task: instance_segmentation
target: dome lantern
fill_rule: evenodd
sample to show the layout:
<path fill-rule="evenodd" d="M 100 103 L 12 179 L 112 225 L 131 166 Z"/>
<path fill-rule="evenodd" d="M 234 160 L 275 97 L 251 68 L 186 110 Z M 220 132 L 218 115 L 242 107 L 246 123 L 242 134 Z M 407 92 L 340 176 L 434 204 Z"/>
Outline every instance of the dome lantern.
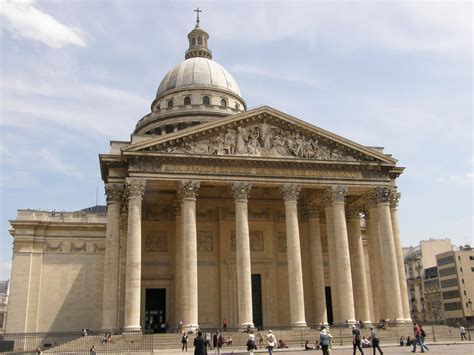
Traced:
<path fill-rule="evenodd" d="M 194 29 L 188 34 L 189 46 L 185 53 L 185 59 L 196 57 L 202 57 L 212 59 L 212 53 L 208 47 L 208 41 L 209 37 L 208 33 L 201 28 L 199 24 L 200 20 L 199 17 L 199 13 L 203 11 L 198 8 L 194 10 L 197 14 L 196 25 Z"/>

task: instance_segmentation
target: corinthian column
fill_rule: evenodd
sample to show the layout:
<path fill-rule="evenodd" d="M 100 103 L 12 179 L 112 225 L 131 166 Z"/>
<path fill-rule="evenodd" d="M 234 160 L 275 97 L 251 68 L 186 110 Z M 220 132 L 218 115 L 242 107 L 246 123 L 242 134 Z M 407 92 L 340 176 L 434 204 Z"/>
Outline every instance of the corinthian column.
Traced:
<path fill-rule="evenodd" d="M 332 194 L 329 189 L 324 192 L 325 215 L 326 217 L 326 228 L 328 248 L 329 274 L 330 280 L 331 300 L 333 320 L 334 323 L 338 323 L 343 321 L 344 319 L 341 320 L 338 294 L 339 294 L 338 289 L 337 268 L 336 257 L 337 252 L 336 247 L 334 236 L 334 220 L 332 204 Z"/>
<path fill-rule="evenodd" d="M 380 270 L 377 266 L 376 257 L 376 245 L 378 245 L 376 240 L 377 238 L 376 234 L 378 231 L 378 227 L 376 215 L 370 214 L 370 210 L 367 205 L 365 212 L 364 210 L 366 225 L 367 243 L 369 262 L 369 268 L 371 284 L 372 298 L 372 302 L 373 310 L 372 319 L 377 323 L 381 318 L 380 305 L 383 300 L 379 295 L 379 288 L 381 287 L 381 283 L 379 283 L 380 274 L 381 274 Z"/>
<path fill-rule="evenodd" d="M 371 324 L 370 315 L 369 300 L 366 276 L 365 261 L 360 224 L 360 210 L 355 207 L 348 208 L 349 226 L 349 245 L 351 257 L 351 262 L 353 282 L 354 297 L 354 301 L 357 306 L 355 309 L 355 315 L 357 319 L 362 321 L 366 324 Z"/>
<path fill-rule="evenodd" d="M 175 215 L 175 270 L 174 274 L 175 286 L 175 320 L 178 324 L 182 319 L 182 293 L 183 285 L 182 278 L 183 274 L 182 263 L 182 234 L 181 211 L 181 201 L 175 200 L 173 203 L 173 211 Z"/>
<path fill-rule="evenodd" d="M 126 182 L 128 193 L 128 223 L 126 273 L 125 298 L 124 331 L 128 332 L 141 331 L 140 319 L 141 281 L 141 220 L 142 200 L 145 189 L 146 181 L 142 179 L 128 178 Z"/>
<path fill-rule="evenodd" d="M 236 256 L 237 278 L 238 318 L 239 326 L 245 330 L 249 325 L 253 327 L 252 301 L 251 278 L 251 262 L 248 217 L 248 195 L 252 184 L 244 182 L 237 182 L 233 184 L 232 189 L 235 200 L 236 236 Z"/>
<path fill-rule="evenodd" d="M 401 194 L 396 191 L 396 188 L 392 193 L 390 203 L 390 212 L 393 231 L 393 236 L 396 255 L 399 283 L 403 316 L 405 322 L 411 322 L 411 318 L 409 306 L 409 302 L 407 288 L 403 253 L 401 245 L 399 224 L 398 219 L 398 212 L 397 210 L 398 204 Z"/>
<path fill-rule="evenodd" d="M 330 190 L 332 197 L 332 206 L 334 221 L 334 238 L 337 251 L 336 257 L 337 271 L 338 295 L 340 311 L 339 315 L 341 318 L 339 321 L 343 320 L 350 324 L 355 323 L 355 317 L 353 293 L 350 261 L 350 257 L 344 203 L 347 192 L 347 187 L 339 186 L 332 186 Z"/>
<path fill-rule="evenodd" d="M 403 321 L 403 315 L 401 297 L 399 287 L 398 269 L 393 234 L 390 212 L 390 189 L 381 187 L 376 189 L 377 199 L 377 207 L 379 215 L 379 222 L 381 235 L 383 255 L 383 262 L 384 284 L 386 299 L 386 305 L 388 313 L 388 318 L 392 321 L 399 322 Z"/>
<path fill-rule="evenodd" d="M 114 330 L 118 329 L 118 319 L 119 271 L 119 242 L 120 222 L 121 204 L 124 188 L 123 184 L 106 184 L 105 187 L 107 202 L 107 215 L 106 238 L 106 243 L 104 267 L 103 297 L 102 310 L 102 329 L 107 330 Z"/>
<path fill-rule="evenodd" d="M 196 218 L 196 198 L 200 183 L 196 181 L 182 181 L 180 188 L 180 195 L 182 199 L 181 209 L 182 217 L 182 248 L 183 252 L 182 259 L 183 273 L 182 306 L 183 326 L 187 328 L 197 329 L 198 325 L 198 285 L 197 262 L 197 241 Z"/>
<path fill-rule="evenodd" d="M 320 219 L 320 215 L 321 211 L 319 207 L 313 204 L 308 204 L 308 223 L 310 243 L 310 255 L 312 275 L 314 308 L 315 316 L 314 320 L 318 324 L 327 322 L 327 315 L 325 295 L 325 283 L 322 250 L 321 242 Z"/>
<path fill-rule="evenodd" d="M 297 201 L 300 190 L 300 186 L 293 184 L 284 184 L 281 189 L 284 198 L 287 244 L 288 271 L 289 281 L 290 313 L 291 325 L 294 327 L 306 327 L 304 302 L 303 279 L 301 260 L 300 240 L 297 207 Z"/>

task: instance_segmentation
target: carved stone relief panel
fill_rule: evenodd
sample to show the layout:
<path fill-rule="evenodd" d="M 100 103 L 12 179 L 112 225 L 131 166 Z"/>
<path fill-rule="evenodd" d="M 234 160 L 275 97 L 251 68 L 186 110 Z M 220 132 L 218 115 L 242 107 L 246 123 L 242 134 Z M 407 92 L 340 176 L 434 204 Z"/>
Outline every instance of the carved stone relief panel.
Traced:
<path fill-rule="evenodd" d="M 162 221 L 165 220 L 174 220 L 175 217 L 174 214 L 173 206 L 170 204 L 169 206 L 155 205 L 149 205 L 145 207 L 142 214 L 143 214 L 143 219 L 146 220 Z"/>
<path fill-rule="evenodd" d="M 52 242 L 45 242 L 45 249 L 44 247 L 45 252 L 62 252 L 63 250 L 63 243 L 64 242 L 60 241 L 56 243 Z"/>
<path fill-rule="evenodd" d="M 335 142 L 311 133 L 305 133 L 296 129 L 292 130 L 284 129 L 278 126 L 264 122 L 253 125 L 247 126 L 238 126 L 234 129 L 223 130 L 215 136 L 185 143 L 177 143 L 166 148 L 158 147 L 153 149 L 170 153 L 180 153 L 214 155 L 232 155 L 282 157 L 294 157 L 306 159 L 344 161 L 373 160 L 369 155 L 362 157 L 356 152 Z M 141 163 L 137 162 L 133 164 L 139 165 Z"/>
<path fill-rule="evenodd" d="M 157 230 L 159 231 L 154 231 L 149 233 L 145 238 L 145 244 L 144 246 L 145 252 L 167 252 L 168 250 L 168 239 L 167 232 L 165 231 L 161 231 Z"/>
<path fill-rule="evenodd" d="M 264 251 L 264 236 L 263 231 L 250 231 L 250 250 L 253 251 Z"/>
<path fill-rule="evenodd" d="M 79 252 L 86 252 L 87 250 L 87 244 L 84 240 L 84 242 L 71 242 L 70 247 L 70 252 L 76 253 Z"/>
<path fill-rule="evenodd" d="M 264 251 L 264 236 L 263 231 L 249 231 L 250 250 L 253 251 Z M 232 230 L 231 235 L 231 251 L 235 252 L 236 250 L 236 234 L 235 230 Z"/>
<path fill-rule="evenodd" d="M 212 232 L 208 231 L 198 231 L 197 234 L 197 250 L 200 251 L 207 252 L 211 252 L 214 250 L 213 245 L 213 236 Z"/>
<path fill-rule="evenodd" d="M 217 216 L 216 209 L 211 207 L 207 207 L 209 208 L 201 208 L 197 209 L 196 215 L 199 220 L 207 220 L 212 221 L 217 220 Z"/>
<path fill-rule="evenodd" d="M 266 220 L 270 219 L 271 215 L 271 211 L 269 208 L 265 208 L 254 207 L 250 208 L 249 208 L 248 212 L 250 220 L 251 219 L 261 219 Z"/>
<path fill-rule="evenodd" d="M 287 250 L 286 237 L 286 233 L 284 232 L 278 232 L 277 235 L 277 248 L 279 253 L 285 253 Z"/>

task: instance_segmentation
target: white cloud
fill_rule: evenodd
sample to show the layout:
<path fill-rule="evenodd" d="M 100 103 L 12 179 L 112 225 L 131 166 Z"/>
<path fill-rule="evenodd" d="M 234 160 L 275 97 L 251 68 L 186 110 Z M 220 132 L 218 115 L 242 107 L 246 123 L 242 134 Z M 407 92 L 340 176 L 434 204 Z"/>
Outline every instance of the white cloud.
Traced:
<path fill-rule="evenodd" d="M 217 16 L 206 18 L 209 25 L 204 25 L 205 29 L 210 29 L 213 36 L 234 42 L 243 42 L 256 44 L 264 42 L 274 42 L 283 45 L 285 40 L 305 42 L 311 44 L 326 44 L 342 52 L 367 47 L 388 49 L 387 50 L 442 53 L 458 53 L 471 54 L 472 44 L 472 5 L 468 2 L 417 2 L 411 1 L 385 2 L 314 2 L 260 2 L 249 12 L 246 7 L 238 5 L 227 11 L 225 16 Z M 247 25 L 240 27 L 236 34 L 234 24 L 240 23 L 243 17 Z"/>
<path fill-rule="evenodd" d="M 472 187 L 474 183 L 474 173 L 470 172 L 469 173 L 453 175 L 443 177 L 439 177 L 435 180 L 440 183 L 454 184 L 463 185 L 468 185 L 468 183 Z"/>
<path fill-rule="evenodd" d="M 67 26 L 46 13 L 37 8 L 34 0 L 12 1 L 14 0 L 4 0 L 0 6 L 0 16 L 4 17 L 6 21 L 5 28 L 15 38 L 24 38 L 41 42 L 52 48 L 60 48 L 66 45 L 73 45 L 83 47 L 87 46 L 83 33 L 79 28 Z"/>

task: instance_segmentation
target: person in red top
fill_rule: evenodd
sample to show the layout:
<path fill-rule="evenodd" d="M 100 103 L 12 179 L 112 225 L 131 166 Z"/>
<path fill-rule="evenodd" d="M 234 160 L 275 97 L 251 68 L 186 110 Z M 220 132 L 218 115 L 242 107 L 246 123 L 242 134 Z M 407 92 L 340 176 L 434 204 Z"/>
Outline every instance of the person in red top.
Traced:
<path fill-rule="evenodd" d="M 223 331 L 227 331 L 227 328 L 228 322 L 226 318 L 224 318 L 223 321 Z"/>
<path fill-rule="evenodd" d="M 412 352 L 416 352 L 416 345 L 418 344 L 420 347 L 422 353 L 424 353 L 424 350 L 423 345 L 421 339 L 421 330 L 418 324 L 413 322 L 414 328 L 413 327 L 415 339 L 413 342 L 413 348 Z"/>

